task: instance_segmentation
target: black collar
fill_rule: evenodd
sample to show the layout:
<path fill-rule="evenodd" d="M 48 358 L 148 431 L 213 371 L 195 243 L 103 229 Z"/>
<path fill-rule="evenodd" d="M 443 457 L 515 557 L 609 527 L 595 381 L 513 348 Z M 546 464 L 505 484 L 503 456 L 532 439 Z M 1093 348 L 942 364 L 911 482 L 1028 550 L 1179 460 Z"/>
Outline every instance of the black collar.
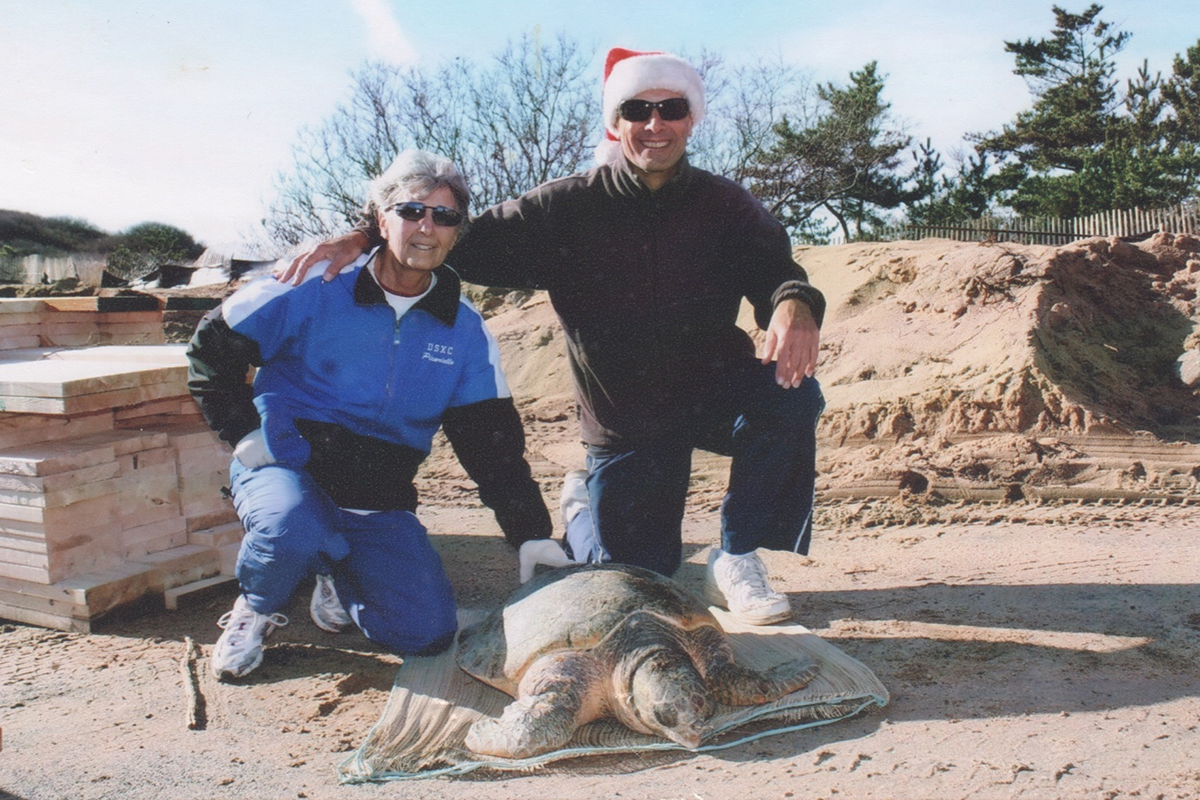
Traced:
<path fill-rule="evenodd" d="M 433 271 L 436 281 L 432 290 L 412 308 L 424 310 L 449 327 L 454 325 L 458 311 L 461 288 L 461 282 L 456 272 L 446 264 L 442 264 Z M 361 269 L 354 288 L 354 300 L 357 305 L 365 306 L 387 304 L 387 300 L 384 292 L 370 272 L 372 262 L 379 252 L 378 247 Z"/>
<path fill-rule="evenodd" d="M 690 181 L 694 169 L 690 164 L 685 153 L 681 158 L 673 175 L 659 190 L 652 192 L 645 184 L 642 179 L 635 171 L 631 162 L 623 155 L 615 161 L 610 164 L 613 180 L 617 193 L 628 196 L 636 196 L 660 194 L 664 192 L 671 193 L 686 187 Z"/>

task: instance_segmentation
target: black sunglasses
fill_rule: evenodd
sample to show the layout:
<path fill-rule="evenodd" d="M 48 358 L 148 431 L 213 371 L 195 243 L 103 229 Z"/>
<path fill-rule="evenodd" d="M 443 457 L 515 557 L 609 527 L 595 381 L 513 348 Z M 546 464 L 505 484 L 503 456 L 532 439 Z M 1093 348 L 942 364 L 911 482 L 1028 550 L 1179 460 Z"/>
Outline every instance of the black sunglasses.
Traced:
<path fill-rule="evenodd" d="M 632 99 L 622 102 L 619 107 L 619 113 L 621 117 L 631 122 L 644 122 L 650 119 L 652 111 L 657 109 L 662 121 L 677 121 L 686 118 L 691 110 L 687 98 L 669 98 L 662 101 L 654 102 L 637 99 Z"/>
<path fill-rule="evenodd" d="M 463 214 L 455 209 L 443 206 L 429 206 L 419 202 L 406 202 L 393 205 L 391 209 L 402 219 L 411 222 L 419 222 L 424 218 L 426 210 L 432 211 L 432 218 L 435 225 L 445 227 L 455 227 L 461 224 L 463 220 Z"/>

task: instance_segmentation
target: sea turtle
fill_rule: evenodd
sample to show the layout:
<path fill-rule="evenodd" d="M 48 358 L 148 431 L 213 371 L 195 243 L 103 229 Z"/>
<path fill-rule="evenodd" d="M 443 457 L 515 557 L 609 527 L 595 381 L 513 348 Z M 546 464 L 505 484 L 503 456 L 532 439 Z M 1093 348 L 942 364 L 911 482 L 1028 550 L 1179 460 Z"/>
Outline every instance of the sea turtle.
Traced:
<path fill-rule="evenodd" d="M 710 728 L 709 720 L 717 702 L 733 705 L 763 704 L 806 685 L 817 673 L 817 665 L 809 658 L 798 658 L 760 673 L 738 665 L 723 631 L 707 607 L 669 579 L 633 565 L 602 564 L 546 571 L 517 590 L 502 607 L 459 634 L 457 664 L 467 673 L 515 698 L 498 719 L 484 718 L 472 725 L 464 744 L 475 753 L 523 759 L 563 746 L 581 724 L 609 716 L 636 731 L 664 737 L 691 749 L 697 747 Z"/>

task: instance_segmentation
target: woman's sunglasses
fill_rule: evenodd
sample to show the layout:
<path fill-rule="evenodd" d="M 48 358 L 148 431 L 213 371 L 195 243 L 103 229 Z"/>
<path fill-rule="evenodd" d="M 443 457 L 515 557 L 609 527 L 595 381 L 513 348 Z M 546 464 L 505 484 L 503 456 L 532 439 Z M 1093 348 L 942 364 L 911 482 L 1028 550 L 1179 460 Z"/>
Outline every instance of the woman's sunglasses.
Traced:
<path fill-rule="evenodd" d="M 688 116 L 690 109 L 687 98 L 669 98 L 662 101 L 654 102 L 637 99 L 626 100 L 619 105 L 619 112 L 621 117 L 631 122 L 644 122 L 650 119 L 652 111 L 657 109 L 662 121 L 676 121 L 681 120 Z"/>
<path fill-rule="evenodd" d="M 406 202 L 393 205 L 391 209 L 402 219 L 411 222 L 419 222 L 424 218 L 426 210 L 432 211 L 432 219 L 435 225 L 445 227 L 456 227 L 463 222 L 463 214 L 455 209 L 443 206 L 428 206 L 419 202 Z"/>

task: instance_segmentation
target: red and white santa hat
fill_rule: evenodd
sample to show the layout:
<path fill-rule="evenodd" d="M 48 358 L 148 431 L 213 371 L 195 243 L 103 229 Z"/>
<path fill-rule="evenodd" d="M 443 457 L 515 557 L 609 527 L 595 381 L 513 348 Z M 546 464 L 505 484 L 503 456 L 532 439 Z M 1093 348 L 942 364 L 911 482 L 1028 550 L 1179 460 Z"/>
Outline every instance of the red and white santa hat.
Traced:
<path fill-rule="evenodd" d="M 610 49 L 605 62 L 603 88 L 603 111 L 606 130 L 605 139 L 595 148 L 596 163 L 610 163 L 622 154 L 617 135 L 618 110 L 621 103 L 646 91 L 656 89 L 678 92 L 688 99 L 693 123 L 698 124 L 705 115 L 704 85 L 699 73 L 687 62 L 676 56 L 656 51 L 641 52 L 617 47 Z"/>

